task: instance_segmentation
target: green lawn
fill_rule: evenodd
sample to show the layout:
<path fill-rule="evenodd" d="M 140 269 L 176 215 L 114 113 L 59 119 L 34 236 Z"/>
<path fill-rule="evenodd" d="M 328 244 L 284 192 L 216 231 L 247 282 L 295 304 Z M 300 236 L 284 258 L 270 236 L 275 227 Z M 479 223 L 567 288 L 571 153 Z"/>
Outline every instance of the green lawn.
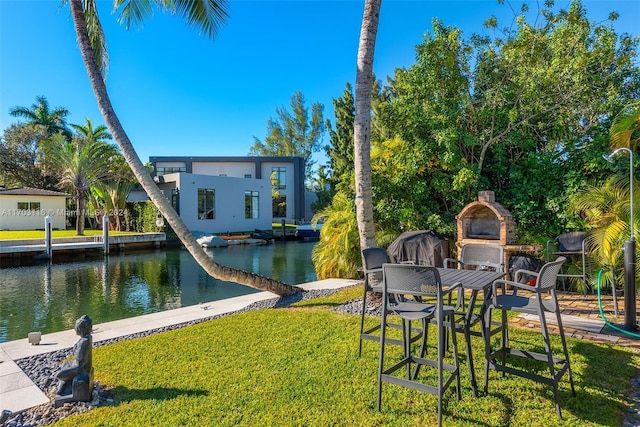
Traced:
<path fill-rule="evenodd" d="M 352 287 L 325 298 L 305 301 L 288 308 L 260 310 L 237 314 L 145 338 L 123 341 L 94 349 L 95 379 L 105 386 L 115 386 L 115 404 L 64 419 L 56 425 L 77 426 L 354 426 L 406 426 L 433 425 L 437 422 L 436 398 L 431 395 L 385 383 L 383 387 L 383 404 L 381 413 L 376 408 L 378 346 L 374 341 L 365 341 L 362 358 L 357 356 L 359 317 L 331 311 L 331 307 L 360 295 L 360 287 Z M 490 374 L 489 395 L 473 398 L 463 345 L 460 356 L 462 375 L 462 400 L 458 401 L 452 388 L 445 397 L 443 424 L 447 426 L 606 426 L 621 425 L 631 379 L 636 373 L 639 356 L 624 348 L 569 339 L 577 396 L 571 397 L 567 379 L 562 381 L 560 391 L 564 420 L 556 418 L 552 388 L 511 376 L 503 378 L 493 370 Z M 521 346 L 539 350 L 542 342 L 534 331 L 512 329 L 511 340 Z M 479 377 L 482 382 L 483 343 L 474 337 L 474 351 Z M 390 346 L 391 351 L 400 356 L 398 346 Z M 555 336 L 552 343 L 557 348 L 560 342 Z"/>
<path fill-rule="evenodd" d="M 0 240 L 6 240 L 37 239 L 42 239 L 46 236 L 44 230 L 0 230 Z M 53 230 L 52 235 L 53 238 L 70 237 L 76 237 L 76 230 Z M 84 234 L 88 236 L 102 235 L 103 231 L 101 229 L 97 230 L 85 229 Z M 109 231 L 109 235 L 124 234 L 135 234 L 130 232 L 125 232 Z"/>

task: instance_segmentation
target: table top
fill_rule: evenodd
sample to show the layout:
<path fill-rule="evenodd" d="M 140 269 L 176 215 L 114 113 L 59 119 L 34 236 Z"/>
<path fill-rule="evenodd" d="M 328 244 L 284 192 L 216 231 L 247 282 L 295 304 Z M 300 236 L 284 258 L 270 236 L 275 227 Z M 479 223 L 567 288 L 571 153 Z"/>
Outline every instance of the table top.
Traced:
<path fill-rule="evenodd" d="M 464 289 L 478 290 L 482 290 L 487 288 L 496 280 L 504 277 L 507 273 L 501 272 L 482 270 L 466 270 L 447 268 L 438 268 L 442 284 L 447 286 L 451 286 L 460 283 Z"/>

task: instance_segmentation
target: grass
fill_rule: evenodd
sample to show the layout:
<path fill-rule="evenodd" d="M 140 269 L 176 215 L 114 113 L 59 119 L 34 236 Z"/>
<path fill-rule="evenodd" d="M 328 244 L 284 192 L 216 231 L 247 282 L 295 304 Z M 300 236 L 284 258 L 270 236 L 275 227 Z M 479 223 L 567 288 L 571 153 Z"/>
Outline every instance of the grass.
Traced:
<path fill-rule="evenodd" d="M 43 239 L 45 236 L 45 230 L 0 230 L 0 240 L 11 240 L 34 239 Z M 76 237 L 76 230 L 52 230 L 52 238 L 72 237 Z M 101 230 L 85 229 L 84 234 L 86 236 L 102 235 L 103 231 Z M 135 234 L 131 232 L 108 231 L 110 235 L 127 234 Z"/>
<path fill-rule="evenodd" d="M 431 395 L 384 383 L 382 411 L 376 411 L 378 345 L 373 341 L 364 341 L 362 358 L 357 356 L 359 316 L 337 313 L 330 308 L 360 295 L 360 287 L 352 287 L 327 297 L 302 302 L 287 308 L 267 309 L 241 313 L 173 331 L 96 348 L 92 353 L 96 379 L 103 385 L 115 387 L 115 404 L 69 417 L 56 424 L 66 426 L 176 426 L 180 425 L 217 426 L 403 426 L 433 425 L 437 422 L 436 398 Z M 452 388 L 445 396 L 443 424 L 447 426 L 509 426 L 532 425 L 559 426 L 602 426 L 621 425 L 631 379 L 636 373 L 639 356 L 624 348 L 568 338 L 577 396 L 571 398 L 568 380 L 562 379 L 560 392 L 564 421 L 556 417 L 552 387 L 490 371 L 489 394 L 473 398 L 464 352 L 463 339 L 459 338 L 462 388 L 462 400 L 457 400 Z M 511 340 L 519 346 L 539 351 L 541 344 L 539 332 L 511 328 Z M 481 382 L 484 348 L 481 339 L 472 338 L 477 371 Z M 399 348 L 391 345 L 388 351 L 400 358 Z M 551 344 L 559 349 L 559 340 L 555 336 Z M 376 320 L 372 317 L 366 320 L 372 326 Z"/>

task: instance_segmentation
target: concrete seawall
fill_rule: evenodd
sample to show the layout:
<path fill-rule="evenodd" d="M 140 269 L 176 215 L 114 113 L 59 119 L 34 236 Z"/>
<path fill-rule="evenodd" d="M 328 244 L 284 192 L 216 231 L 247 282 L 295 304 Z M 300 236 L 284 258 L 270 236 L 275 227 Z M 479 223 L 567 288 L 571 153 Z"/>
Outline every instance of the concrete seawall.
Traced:
<path fill-rule="evenodd" d="M 23 239 L 19 240 L 6 240 L 0 241 L 0 266 L 8 267 L 33 264 L 38 258 L 42 258 L 46 250 L 44 239 Z M 52 238 L 52 258 L 56 260 L 72 257 L 74 258 L 104 254 L 104 245 L 101 236 L 88 236 L 57 238 Z M 128 250 L 159 248 L 166 245 L 166 233 L 139 233 L 137 234 L 121 234 L 109 236 L 109 251 L 120 252 Z"/>

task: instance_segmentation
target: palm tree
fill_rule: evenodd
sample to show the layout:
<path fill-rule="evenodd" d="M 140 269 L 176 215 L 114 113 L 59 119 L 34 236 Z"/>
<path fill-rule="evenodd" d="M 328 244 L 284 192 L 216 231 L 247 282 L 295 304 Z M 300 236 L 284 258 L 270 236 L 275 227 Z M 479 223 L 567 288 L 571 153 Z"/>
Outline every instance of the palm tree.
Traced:
<path fill-rule="evenodd" d="M 44 126 L 47 131 L 48 137 L 61 132 L 67 139 L 71 139 L 71 133 L 67 127 L 66 118 L 69 114 L 68 110 L 62 107 L 58 107 L 51 111 L 47 99 L 43 96 L 38 96 L 35 103 L 30 107 L 21 107 L 19 106 L 11 108 L 9 112 L 13 117 L 25 118 L 29 124 L 35 124 Z"/>
<path fill-rule="evenodd" d="M 590 186 L 574 195 L 571 200 L 571 206 L 583 215 L 588 224 L 592 227 L 586 241 L 590 256 L 598 261 L 599 265 L 616 267 L 622 263 L 624 242 L 629 236 L 630 213 L 628 176 L 614 175 L 603 184 Z M 606 281 L 613 280 L 606 271 L 604 277 Z"/>
<path fill-rule="evenodd" d="M 184 245 L 196 260 L 212 277 L 245 285 L 262 290 L 269 291 L 281 296 L 291 295 L 300 292 L 299 288 L 265 277 L 220 265 L 214 262 L 197 242 L 171 204 L 155 183 L 141 161 L 112 106 L 103 77 L 107 67 L 107 59 L 105 39 L 98 16 L 95 0 L 67 0 L 70 4 L 72 16 L 81 54 L 99 107 L 106 124 L 125 158 L 142 187 Z M 152 13 L 154 5 L 161 9 L 179 14 L 184 17 L 189 24 L 199 29 L 207 36 L 213 37 L 227 16 L 225 0 L 114 0 L 115 10 L 120 10 L 119 20 L 129 28 L 131 24 L 139 24 Z"/>
<path fill-rule="evenodd" d="M 69 124 L 83 140 L 88 141 L 92 141 L 105 142 L 113 139 L 106 126 L 100 125 L 94 128 L 90 119 L 86 118 L 86 122 L 84 125 L 74 124 Z"/>
<path fill-rule="evenodd" d="M 84 224 L 87 207 L 86 202 L 90 188 L 99 182 L 109 177 L 109 161 L 115 148 L 102 142 L 77 140 L 68 143 L 60 134 L 56 134 L 44 143 L 48 158 L 59 181 L 60 186 L 71 189 L 76 203 L 76 232 L 78 236 L 84 235 Z"/>
<path fill-rule="evenodd" d="M 640 150 L 640 100 L 629 105 L 620 112 L 615 118 L 610 132 L 611 136 L 611 148 L 616 149 L 614 148 L 626 147 L 630 148 L 634 151 Z"/>
<path fill-rule="evenodd" d="M 372 179 L 370 154 L 371 120 L 371 101 L 373 82 L 373 66 L 374 52 L 381 4 L 381 0 L 365 0 L 364 12 L 361 27 L 357 60 L 357 70 L 355 88 L 354 146 L 354 162 L 356 190 L 356 212 L 359 231 L 361 249 L 376 247 L 376 242 L 373 217 L 373 207 L 371 183 Z"/>
<path fill-rule="evenodd" d="M 358 276 L 358 267 L 361 263 L 361 253 L 357 242 L 358 236 L 358 227 L 353 202 L 344 192 L 336 192 L 331 204 L 319 212 L 315 214 L 312 220 L 312 224 L 323 223 L 320 233 L 320 240 L 313 250 L 312 258 L 318 279 L 334 277 L 354 278 Z"/>

